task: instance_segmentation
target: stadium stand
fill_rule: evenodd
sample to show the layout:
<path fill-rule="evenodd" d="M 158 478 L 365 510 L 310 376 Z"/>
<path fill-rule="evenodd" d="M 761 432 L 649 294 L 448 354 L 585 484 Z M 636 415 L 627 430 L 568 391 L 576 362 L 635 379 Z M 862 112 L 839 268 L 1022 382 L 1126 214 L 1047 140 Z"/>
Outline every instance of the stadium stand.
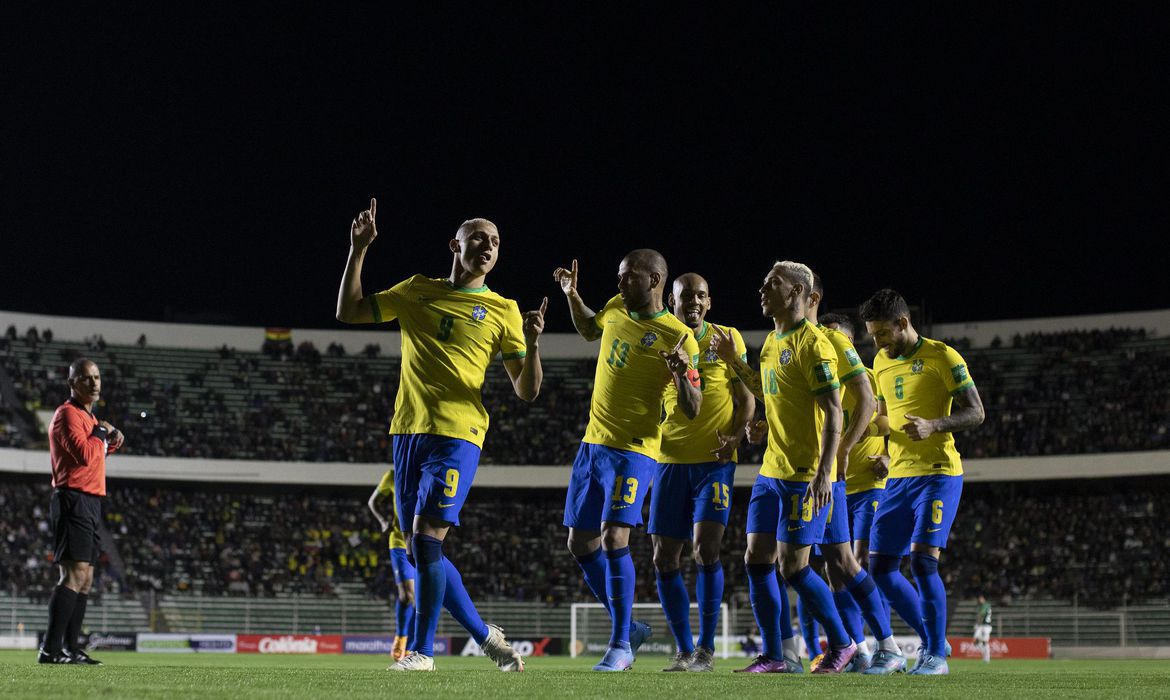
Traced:
<path fill-rule="evenodd" d="M 368 351 L 349 356 L 339 345 L 323 354 L 307 343 L 286 351 L 188 350 L 135 345 L 108 346 L 98 338 L 83 342 L 47 341 L 30 333 L 22 337 L 14 334 L 0 350 L 0 367 L 11 379 L 20 406 L 30 411 L 54 409 L 65 397 L 64 371 L 70 361 L 83 354 L 97 361 L 105 374 L 102 413 L 127 433 L 127 454 L 294 461 L 387 462 L 390 447 L 386 432 L 398 375 L 398 360 Z M 1142 329 L 1018 335 L 1006 343 L 962 350 L 980 387 L 989 418 L 981 428 L 956 436 L 960 450 L 966 457 L 1005 457 L 1166 449 L 1170 444 L 1165 417 L 1170 411 L 1170 339 L 1149 338 Z M 587 420 L 593 370 L 591 359 L 546 359 L 542 399 L 529 405 L 516 398 L 501 364 L 495 363 L 487 375 L 483 399 L 493 421 L 483 451 L 482 464 L 571 464 Z M 744 449 L 740 462 L 759 463 L 763 448 Z"/>

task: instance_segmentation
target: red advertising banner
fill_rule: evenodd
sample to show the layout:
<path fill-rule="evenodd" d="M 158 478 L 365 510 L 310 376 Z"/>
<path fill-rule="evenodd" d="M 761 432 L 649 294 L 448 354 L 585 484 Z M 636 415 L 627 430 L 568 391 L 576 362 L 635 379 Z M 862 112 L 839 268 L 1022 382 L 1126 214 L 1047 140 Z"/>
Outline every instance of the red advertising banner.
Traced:
<path fill-rule="evenodd" d="M 997 637 L 993 636 L 990 641 L 992 658 L 1019 659 L 1046 659 L 1051 657 L 1051 638 L 1033 638 Z M 952 658 L 965 659 L 982 659 L 982 651 L 976 647 L 973 638 L 947 636 L 953 647 Z"/>
<path fill-rule="evenodd" d="M 237 635 L 237 653 L 284 654 L 342 654 L 342 636 L 338 635 Z"/>

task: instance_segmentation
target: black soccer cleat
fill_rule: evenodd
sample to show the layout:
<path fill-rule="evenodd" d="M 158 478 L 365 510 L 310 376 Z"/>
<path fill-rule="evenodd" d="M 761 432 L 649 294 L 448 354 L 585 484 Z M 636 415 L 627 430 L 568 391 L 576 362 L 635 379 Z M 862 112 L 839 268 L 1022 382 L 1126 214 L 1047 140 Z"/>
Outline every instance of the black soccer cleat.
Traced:
<path fill-rule="evenodd" d="M 74 664 L 73 657 L 63 651 L 51 653 L 42 649 L 38 651 L 37 664 L 55 664 L 59 665 L 66 664 Z"/>
<path fill-rule="evenodd" d="M 103 665 L 102 662 L 91 657 L 83 650 L 73 650 L 68 652 L 72 660 L 72 663 L 82 665 Z"/>

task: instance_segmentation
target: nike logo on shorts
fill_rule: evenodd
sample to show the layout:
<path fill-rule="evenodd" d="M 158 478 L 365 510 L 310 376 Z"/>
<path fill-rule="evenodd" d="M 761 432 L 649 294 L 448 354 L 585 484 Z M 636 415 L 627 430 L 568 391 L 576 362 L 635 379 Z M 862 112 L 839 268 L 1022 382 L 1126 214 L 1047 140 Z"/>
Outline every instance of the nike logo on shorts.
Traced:
<path fill-rule="evenodd" d="M 440 509 L 454 506 L 456 504 L 452 503 L 449 503 L 445 504 L 441 503 L 437 505 Z"/>
<path fill-rule="evenodd" d="M 932 533 L 941 531 L 941 528 L 936 528 L 932 529 L 927 529 L 926 533 Z"/>
<path fill-rule="evenodd" d="M 803 526 L 795 527 L 790 526 L 786 529 L 790 532 L 797 531 L 803 529 Z"/>

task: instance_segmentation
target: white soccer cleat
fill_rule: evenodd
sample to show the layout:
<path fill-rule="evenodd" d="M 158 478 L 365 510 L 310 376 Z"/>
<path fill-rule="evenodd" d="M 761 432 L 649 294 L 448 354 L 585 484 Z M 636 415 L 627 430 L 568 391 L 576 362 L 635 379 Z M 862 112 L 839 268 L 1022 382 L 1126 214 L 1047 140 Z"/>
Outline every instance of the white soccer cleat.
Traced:
<path fill-rule="evenodd" d="M 434 661 L 432 657 L 423 655 L 417 652 L 411 652 L 386 669 L 392 671 L 434 671 Z"/>
<path fill-rule="evenodd" d="M 522 672 L 524 668 L 523 658 L 508 643 L 502 630 L 499 626 L 488 624 L 489 634 L 481 648 L 484 652 L 497 666 L 502 672 Z"/>

